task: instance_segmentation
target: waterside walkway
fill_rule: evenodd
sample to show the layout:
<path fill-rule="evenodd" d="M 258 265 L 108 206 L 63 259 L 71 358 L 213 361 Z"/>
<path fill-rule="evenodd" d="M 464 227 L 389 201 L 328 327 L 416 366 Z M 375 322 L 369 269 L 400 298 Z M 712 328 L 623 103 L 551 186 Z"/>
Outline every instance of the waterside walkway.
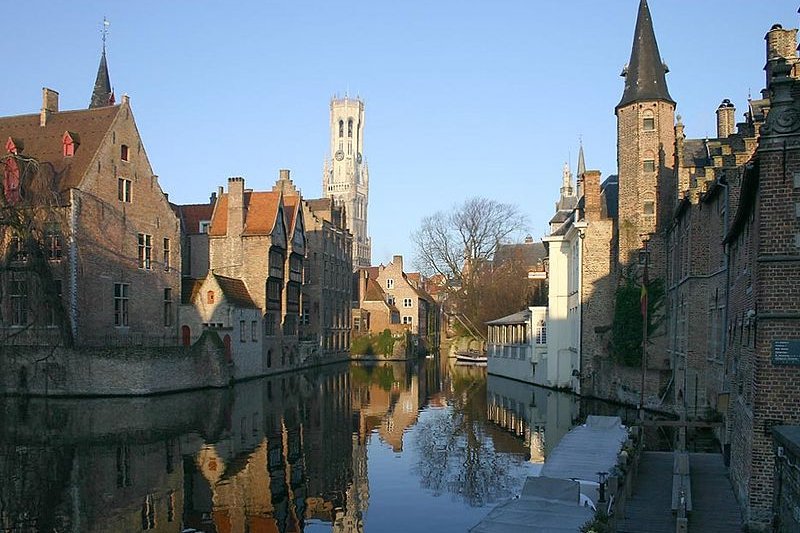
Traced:
<path fill-rule="evenodd" d="M 742 530 L 742 518 L 721 455 L 713 453 L 689 453 L 692 507 L 688 520 L 688 531 L 701 533 L 734 533 Z M 628 500 L 623 517 L 617 524 L 617 533 L 676 533 L 676 520 L 671 508 L 674 454 L 670 452 L 644 452 L 640 463 L 638 480 L 633 489 L 632 497 Z"/>

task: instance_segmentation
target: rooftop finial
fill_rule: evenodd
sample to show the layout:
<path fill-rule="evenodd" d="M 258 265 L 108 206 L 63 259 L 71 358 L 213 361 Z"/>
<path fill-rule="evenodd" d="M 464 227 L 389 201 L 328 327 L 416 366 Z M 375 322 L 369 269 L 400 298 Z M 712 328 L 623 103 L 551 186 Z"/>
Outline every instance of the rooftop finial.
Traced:
<path fill-rule="evenodd" d="M 109 32 L 110 23 L 104 15 L 101 31 L 103 52 L 105 52 L 105 51 L 107 36 Z"/>
<path fill-rule="evenodd" d="M 577 167 L 577 172 L 578 180 L 586 171 L 584 153 L 582 142 L 582 135 L 579 138 L 579 145 L 580 143 L 579 151 Z"/>

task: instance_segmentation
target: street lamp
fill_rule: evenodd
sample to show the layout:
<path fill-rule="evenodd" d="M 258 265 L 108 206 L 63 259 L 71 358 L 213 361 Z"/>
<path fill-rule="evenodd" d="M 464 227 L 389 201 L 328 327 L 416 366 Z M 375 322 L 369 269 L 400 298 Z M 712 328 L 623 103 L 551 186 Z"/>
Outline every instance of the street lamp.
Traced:
<path fill-rule="evenodd" d="M 598 477 L 599 489 L 599 499 L 598 503 L 605 503 L 605 491 L 607 480 L 608 472 L 602 471 L 597 473 Z"/>

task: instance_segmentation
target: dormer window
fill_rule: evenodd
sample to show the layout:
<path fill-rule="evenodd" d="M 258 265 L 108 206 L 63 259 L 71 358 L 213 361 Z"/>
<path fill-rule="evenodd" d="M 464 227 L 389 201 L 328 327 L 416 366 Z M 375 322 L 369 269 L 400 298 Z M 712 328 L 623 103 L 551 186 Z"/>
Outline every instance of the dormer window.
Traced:
<path fill-rule="evenodd" d="M 72 132 L 66 131 L 62 137 L 63 155 L 65 157 L 73 157 L 75 153 L 76 149 L 79 144 L 79 140 L 77 134 Z"/>
<path fill-rule="evenodd" d="M 129 161 L 129 149 L 127 145 L 123 144 L 121 146 L 120 152 L 120 156 L 121 160 L 126 162 Z"/>

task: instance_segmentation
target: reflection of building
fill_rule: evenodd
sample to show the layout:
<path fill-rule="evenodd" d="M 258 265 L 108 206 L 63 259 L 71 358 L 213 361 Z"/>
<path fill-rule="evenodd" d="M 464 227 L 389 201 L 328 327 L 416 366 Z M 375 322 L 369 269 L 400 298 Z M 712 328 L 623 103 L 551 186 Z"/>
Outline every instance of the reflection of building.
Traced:
<path fill-rule="evenodd" d="M 574 395 L 547 389 L 496 376 L 489 375 L 487 379 L 487 416 L 489 420 L 518 437 L 523 439 L 526 447 L 530 452 L 530 461 L 536 463 L 542 463 L 561 438 L 570 430 L 578 416 L 579 406 Z"/>

